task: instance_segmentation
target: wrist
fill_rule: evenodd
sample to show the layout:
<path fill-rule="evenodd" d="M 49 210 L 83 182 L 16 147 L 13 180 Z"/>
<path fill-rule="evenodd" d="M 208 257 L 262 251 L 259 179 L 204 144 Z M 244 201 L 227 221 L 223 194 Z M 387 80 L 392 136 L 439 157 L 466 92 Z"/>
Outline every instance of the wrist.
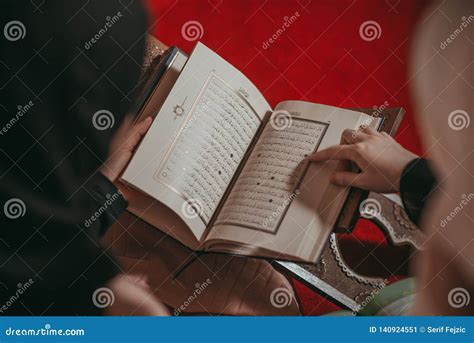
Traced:
<path fill-rule="evenodd" d="M 419 156 L 409 151 L 409 150 L 404 149 L 402 150 L 403 154 L 400 154 L 399 158 L 400 164 L 399 162 L 399 167 L 397 171 L 396 178 L 396 183 L 397 189 L 395 190 L 399 193 L 401 185 L 401 181 L 406 170 L 415 160 L 419 159 Z"/>
<path fill-rule="evenodd" d="M 99 170 L 102 175 L 106 177 L 109 181 L 115 185 L 117 181 L 118 177 L 117 173 L 114 172 L 109 168 L 105 165 Z"/>
<path fill-rule="evenodd" d="M 111 183 L 116 187 L 118 191 L 122 196 L 127 203 L 128 205 L 129 197 L 129 191 L 127 185 L 126 185 L 117 179 Z"/>
<path fill-rule="evenodd" d="M 128 197 L 127 186 L 119 180 L 118 175 L 118 174 L 112 171 L 109 168 L 105 167 L 100 170 L 100 173 L 108 179 L 118 191 L 122 196 L 124 200 L 128 202 Z"/>
<path fill-rule="evenodd" d="M 110 174 L 112 173 L 107 173 L 103 168 L 98 172 L 116 189 L 116 193 L 120 194 L 126 203 L 126 204 L 128 208 L 128 199 L 129 195 L 127 191 L 127 186 L 123 183 L 116 177 L 115 178 Z"/>
<path fill-rule="evenodd" d="M 400 192 L 401 188 L 402 181 L 404 177 L 406 174 L 420 158 L 420 157 L 414 154 L 412 155 L 410 159 L 408 159 L 401 165 L 403 166 L 398 174 L 397 183 L 397 192 Z"/>

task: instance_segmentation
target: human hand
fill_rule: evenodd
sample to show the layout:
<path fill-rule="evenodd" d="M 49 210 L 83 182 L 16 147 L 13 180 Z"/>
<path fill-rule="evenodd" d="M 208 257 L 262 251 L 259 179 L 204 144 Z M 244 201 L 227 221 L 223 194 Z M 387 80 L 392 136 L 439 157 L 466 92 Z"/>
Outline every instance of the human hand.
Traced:
<path fill-rule="evenodd" d="M 106 285 L 111 291 L 114 297 L 114 300 L 109 307 L 104 310 L 104 315 L 115 316 L 127 316 L 131 315 L 142 316 L 166 316 L 170 315 L 170 312 L 166 306 L 155 298 L 145 287 L 133 281 L 130 277 L 123 274 L 119 274 L 110 281 Z"/>
<path fill-rule="evenodd" d="M 127 165 L 133 155 L 141 140 L 150 127 L 153 120 L 149 117 L 133 126 L 132 119 L 133 118 L 127 117 L 116 133 L 111 143 L 109 156 L 101 169 L 101 173 L 109 179 L 122 193 L 125 199 L 128 200 L 134 196 L 136 192 L 119 181 L 119 177 Z"/>
<path fill-rule="evenodd" d="M 315 153 L 308 158 L 309 161 L 320 162 L 331 160 L 348 160 L 353 162 L 358 166 L 361 171 L 360 173 L 345 171 L 336 171 L 331 176 L 331 182 L 337 185 L 344 186 L 352 186 L 364 189 L 383 193 L 398 192 L 400 187 L 400 181 L 401 175 L 404 169 L 409 162 L 418 156 L 405 149 L 390 136 L 384 132 L 380 133 L 370 128 L 365 128 L 360 130 L 345 130 L 342 135 L 341 140 L 341 145 L 333 146 Z"/>

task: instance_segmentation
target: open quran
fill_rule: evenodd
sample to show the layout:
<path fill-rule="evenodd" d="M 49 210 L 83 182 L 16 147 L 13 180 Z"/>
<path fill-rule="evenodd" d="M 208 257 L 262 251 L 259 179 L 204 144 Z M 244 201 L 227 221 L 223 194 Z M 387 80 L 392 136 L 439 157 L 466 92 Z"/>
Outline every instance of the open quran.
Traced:
<path fill-rule="evenodd" d="M 331 232 L 348 193 L 348 189 L 330 184 L 329 177 L 334 170 L 344 168 L 340 162 L 309 163 L 304 159 L 316 151 L 339 143 L 342 132 L 346 129 L 357 129 L 362 126 L 379 127 L 381 120 L 360 112 L 300 101 L 283 101 L 272 109 L 260 91 L 239 71 L 203 44 L 198 43 L 189 58 L 179 53 L 175 54 L 140 114 L 141 118 L 151 115 L 156 118 L 120 179 L 143 194 L 129 205 L 129 211 L 194 250 L 212 251 L 305 262 L 317 262 Z"/>

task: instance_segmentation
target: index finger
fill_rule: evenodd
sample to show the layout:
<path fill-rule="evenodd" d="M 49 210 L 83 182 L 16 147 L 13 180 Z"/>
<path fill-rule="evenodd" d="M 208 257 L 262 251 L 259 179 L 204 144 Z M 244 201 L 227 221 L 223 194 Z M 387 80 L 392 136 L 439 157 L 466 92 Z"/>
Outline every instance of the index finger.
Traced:
<path fill-rule="evenodd" d="M 366 126 L 362 128 L 361 131 L 367 134 L 374 135 L 375 135 L 379 134 L 379 132 L 373 128 L 369 126 Z"/>
<path fill-rule="evenodd" d="M 317 152 L 313 154 L 307 158 L 308 161 L 317 162 L 325 161 L 330 160 L 349 160 L 354 161 L 355 159 L 354 149 L 353 145 L 336 145 Z"/>

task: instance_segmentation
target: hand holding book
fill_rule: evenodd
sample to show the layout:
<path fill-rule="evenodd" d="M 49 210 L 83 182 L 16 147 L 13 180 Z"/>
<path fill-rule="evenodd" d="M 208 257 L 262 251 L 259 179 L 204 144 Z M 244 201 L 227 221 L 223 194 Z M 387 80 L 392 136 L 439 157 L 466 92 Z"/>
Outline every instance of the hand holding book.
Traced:
<path fill-rule="evenodd" d="M 131 118 L 127 117 L 112 139 L 108 158 L 101 168 L 101 173 L 111 181 L 121 192 L 126 201 L 130 201 L 137 195 L 135 190 L 120 182 L 119 177 L 122 173 L 132 157 L 141 140 L 151 126 L 153 119 L 149 117 L 134 125 Z"/>

